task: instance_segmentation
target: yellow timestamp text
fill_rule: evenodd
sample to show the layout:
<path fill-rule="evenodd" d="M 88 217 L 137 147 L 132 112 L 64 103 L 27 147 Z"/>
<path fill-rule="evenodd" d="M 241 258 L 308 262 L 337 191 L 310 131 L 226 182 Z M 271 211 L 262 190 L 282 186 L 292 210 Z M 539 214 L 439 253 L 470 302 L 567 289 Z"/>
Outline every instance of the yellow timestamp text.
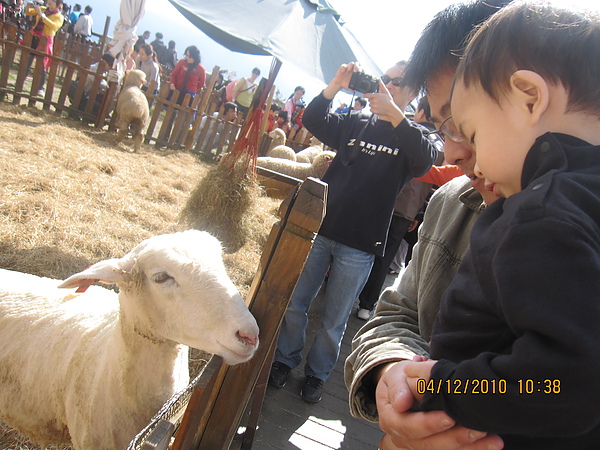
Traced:
<path fill-rule="evenodd" d="M 561 390 L 561 384 L 559 379 L 546 379 L 542 380 L 526 379 L 518 379 L 516 383 L 508 383 L 506 379 L 431 379 L 427 380 L 420 378 L 417 381 L 417 392 L 422 395 L 427 393 L 434 394 L 461 395 L 469 395 L 508 394 L 510 389 L 516 389 L 517 394 L 530 395 L 535 393 L 550 394 L 560 394 Z"/>
<path fill-rule="evenodd" d="M 535 393 L 552 394 L 560 394 L 561 390 L 561 383 L 559 379 L 546 379 L 542 380 L 528 379 L 517 379 L 518 390 L 519 394 L 526 394 L 530 395 Z"/>

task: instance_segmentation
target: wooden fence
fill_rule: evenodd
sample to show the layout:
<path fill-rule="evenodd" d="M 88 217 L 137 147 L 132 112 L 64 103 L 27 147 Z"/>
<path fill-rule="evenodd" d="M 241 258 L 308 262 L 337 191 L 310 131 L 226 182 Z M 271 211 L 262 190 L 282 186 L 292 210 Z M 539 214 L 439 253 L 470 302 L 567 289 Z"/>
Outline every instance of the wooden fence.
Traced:
<path fill-rule="evenodd" d="M 31 107 L 40 107 L 48 111 L 54 110 L 59 115 L 66 114 L 74 118 L 82 119 L 98 128 L 108 127 L 109 131 L 115 129 L 116 118 L 113 113 L 120 87 L 117 82 L 108 81 L 108 88 L 102 93 L 105 76 L 101 73 L 90 70 L 90 66 L 101 59 L 105 46 L 101 43 L 97 44 L 61 31 L 55 36 L 53 56 L 31 48 L 32 33 L 11 22 L 0 22 L 0 42 L 2 46 L 0 80 L 0 100 L 19 105 L 24 103 Z M 194 96 L 186 94 L 181 104 L 176 103 L 180 91 L 170 91 L 168 83 L 163 83 L 157 94 L 155 81 L 149 84 L 146 95 L 151 105 L 151 114 L 144 142 L 149 145 L 195 151 L 211 159 L 226 151 L 234 142 L 242 126 L 238 123 L 226 123 L 221 120 L 221 112 L 214 117 L 218 102 L 217 93 L 213 89 L 220 68 L 215 65 L 205 87 Z M 310 134 L 303 129 L 294 141 L 286 143 L 297 151 L 309 145 Z M 37 91 L 42 79 L 43 58 L 50 58 L 51 64 L 46 77 L 45 91 Z M 259 154 L 264 155 L 271 140 L 266 133 L 262 133 L 259 145 Z M 89 76 L 93 78 L 92 86 L 86 96 L 84 85 Z M 38 48 L 45 49 L 45 37 L 41 37 Z"/>

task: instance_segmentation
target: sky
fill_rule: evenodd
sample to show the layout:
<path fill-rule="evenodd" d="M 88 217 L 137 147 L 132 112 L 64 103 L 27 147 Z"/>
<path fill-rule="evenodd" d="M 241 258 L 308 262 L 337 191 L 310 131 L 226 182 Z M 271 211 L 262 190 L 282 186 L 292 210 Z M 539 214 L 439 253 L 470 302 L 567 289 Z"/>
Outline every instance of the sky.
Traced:
<path fill-rule="evenodd" d="M 397 61 L 408 58 L 425 25 L 432 19 L 437 12 L 456 2 L 456 0 L 425 0 L 421 1 L 395 0 L 328 0 L 342 16 L 348 27 L 383 72 Z M 188 45 L 196 45 L 200 50 L 202 57 L 202 64 L 209 73 L 216 64 L 222 69 L 236 72 L 235 79 L 245 76 L 249 76 L 253 67 L 260 67 L 263 76 L 267 76 L 273 59 L 269 56 L 255 56 L 232 52 L 213 41 L 188 21 L 166 0 L 146 0 L 146 13 L 138 25 L 137 34 L 141 34 L 145 30 L 151 31 L 151 42 L 154 38 L 154 33 L 159 31 L 163 33 L 165 43 L 174 39 L 180 58 Z M 296 85 L 303 85 L 306 90 L 305 98 L 310 100 L 323 89 L 324 84 L 305 75 L 294 67 L 284 63 L 275 82 L 282 96 L 287 99 Z M 107 15 L 111 17 L 109 36 L 113 33 L 115 25 L 119 17 L 120 0 L 97 0 L 89 4 L 93 7 L 94 32 L 102 33 Z M 569 3 L 582 3 L 589 7 L 598 8 L 597 0 L 563 0 Z M 347 97 L 342 97 L 336 101 L 347 101 Z"/>
<path fill-rule="evenodd" d="M 331 4 L 340 12 L 348 27 L 383 71 L 399 60 L 408 58 L 416 41 L 425 25 L 432 19 L 435 13 L 454 2 L 447 0 L 426 0 L 415 7 L 416 3 L 403 0 L 330 0 Z M 146 12 L 137 29 L 138 36 L 145 30 L 151 31 L 152 35 L 149 41 L 154 40 L 154 33 L 158 31 L 163 33 L 165 43 L 174 39 L 180 58 L 188 45 L 196 45 L 201 51 L 203 65 L 209 73 L 215 65 L 237 73 L 236 77 L 249 76 L 253 67 L 258 66 L 264 77 L 268 74 L 273 58 L 269 56 L 255 56 L 231 52 L 206 36 L 186 19 L 166 0 L 146 0 Z M 300 70 L 284 63 L 275 82 L 283 97 L 287 98 L 293 92 L 294 86 L 301 85 L 306 88 L 306 98 L 311 99 L 321 91 L 325 84 L 305 76 Z M 102 33 L 105 17 L 110 16 L 109 36 L 114 30 L 114 26 L 119 17 L 120 0 L 100 0 L 89 4 L 93 7 L 94 32 Z"/>

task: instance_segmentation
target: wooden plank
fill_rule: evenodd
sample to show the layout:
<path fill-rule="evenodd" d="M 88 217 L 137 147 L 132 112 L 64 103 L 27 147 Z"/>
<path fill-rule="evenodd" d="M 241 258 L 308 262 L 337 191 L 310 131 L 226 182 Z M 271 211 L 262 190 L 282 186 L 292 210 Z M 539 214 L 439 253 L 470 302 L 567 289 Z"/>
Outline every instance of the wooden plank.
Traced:
<path fill-rule="evenodd" d="M 173 443 L 172 450 L 180 450 L 193 448 L 194 443 L 198 438 L 197 433 L 205 427 L 209 416 L 200 413 L 211 409 L 217 396 L 218 390 L 215 385 L 221 382 L 224 374 L 227 368 L 221 357 L 213 355 L 203 370 L 200 378 L 193 391 Z"/>
<path fill-rule="evenodd" d="M 201 97 L 197 94 L 192 100 L 190 105 L 185 111 L 184 115 L 185 119 L 180 127 L 176 143 L 176 147 L 185 147 L 185 150 L 189 150 L 191 146 L 191 142 L 192 136 L 190 133 L 190 128 L 192 123 L 197 115 L 196 111 L 200 108 L 198 106 L 201 101 Z M 191 141 L 189 145 L 185 144 L 188 140 Z"/>
<path fill-rule="evenodd" d="M 154 99 L 156 100 L 154 106 L 146 132 L 144 143 L 149 144 L 152 137 L 158 120 L 165 104 L 165 100 L 168 95 L 169 89 L 169 85 L 166 83 L 162 84 L 158 96 Z"/>
<path fill-rule="evenodd" d="M 257 174 L 267 178 L 273 179 L 290 185 L 296 185 L 302 182 L 302 180 L 291 176 L 274 171 L 270 169 L 257 166 Z"/>
<path fill-rule="evenodd" d="M 91 88 L 88 94 L 88 99 L 85 110 L 86 114 L 92 115 L 95 102 L 101 86 L 101 81 L 105 78 L 102 72 L 102 65 L 98 63 L 98 65 Z"/>
<path fill-rule="evenodd" d="M 48 111 L 53 98 L 53 93 L 58 69 L 59 63 L 57 59 L 52 58 L 50 67 L 48 73 L 46 86 L 45 99 L 43 106 L 44 110 Z M 53 51 L 57 53 L 57 54 L 61 54 L 64 42 L 58 38 L 54 43 Z"/>
<path fill-rule="evenodd" d="M 252 446 L 254 440 L 264 401 L 267 388 L 270 371 L 274 358 L 275 350 L 277 339 L 275 339 L 272 344 L 264 363 L 255 387 L 252 402 L 250 406 L 250 413 L 247 422 L 240 449 L 243 450 L 251 450 Z"/>
<path fill-rule="evenodd" d="M 113 102 L 113 98 L 115 100 L 118 87 L 118 83 L 114 81 L 109 81 L 107 90 L 105 91 L 104 95 L 95 123 L 95 128 L 101 128 L 105 125 L 106 119 L 111 109 L 111 105 L 117 102 Z M 113 114 L 109 126 L 109 130 L 112 124 L 114 130 L 114 123 L 116 123 L 116 114 Z"/>
<path fill-rule="evenodd" d="M 4 37 L 5 31 L 7 35 L 7 42 L 3 41 L 2 46 L 3 55 L 2 60 L 2 72 L 0 76 L 0 88 L 6 88 L 8 84 L 9 73 L 12 65 L 13 65 L 16 53 L 16 46 L 9 41 L 16 41 L 17 37 L 17 27 L 13 24 L 0 24 L 3 28 L 0 37 Z"/>
<path fill-rule="evenodd" d="M 228 121 L 224 123 L 223 129 L 218 142 L 214 148 L 216 148 L 216 152 L 215 156 L 219 156 L 222 152 L 225 144 L 229 138 L 230 134 L 234 128 L 234 123 Z"/>
<path fill-rule="evenodd" d="M 167 107 L 167 110 L 160 128 L 158 136 L 156 140 L 156 147 L 159 148 L 167 143 L 168 134 L 172 125 L 171 120 L 176 110 L 175 108 L 176 104 L 175 104 L 173 99 L 177 99 L 179 95 L 179 90 L 172 91 L 171 101 L 167 102 L 165 99 L 165 103 Z"/>
<path fill-rule="evenodd" d="M 263 115 L 261 122 L 260 130 L 258 148 L 261 149 L 263 140 L 268 137 L 267 132 L 269 122 L 268 120 L 270 109 L 276 88 L 275 85 L 273 85 L 268 95 Z M 263 156 L 259 150 L 259 156 Z"/>
<path fill-rule="evenodd" d="M 192 130 L 185 142 L 185 146 L 186 150 L 192 149 L 191 148 L 193 144 L 193 139 L 200 125 L 201 118 L 204 114 L 206 106 L 206 104 L 210 98 L 210 95 L 206 95 L 206 102 L 203 98 L 198 109 Z M 207 87 L 205 91 L 211 92 L 213 88 L 217 78 L 220 68 L 219 66 L 214 66 Z"/>
<path fill-rule="evenodd" d="M 253 391 L 255 385 L 273 346 L 290 299 L 324 215 L 327 193 L 327 185 L 319 180 L 308 178 L 282 205 L 280 211 L 283 220 L 273 227 L 261 258 L 259 268 L 250 290 L 249 297 L 250 309 L 260 327 L 261 343 L 254 358 L 246 364 L 229 367 L 201 438 L 196 449 L 226 449 L 230 446 Z"/>
<path fill-rule="evenodd" d="M 184 120 L 186 119 L 186 109 L 188 109 L 187 105 L 191 104 L 190 103 L 191 95 L 188 93 L 186 93 L 183 99 L 182 105 L 180 105 L 175 109 L 176 113 L 176 117 L 175 121 L 172 125 L 168 131 L 170 134 L 168 138 L 168 142 L 167 146 L 171 148 L 174 146 L 175 142 L 179 142 L 178 140 L 183 127 Z"/>

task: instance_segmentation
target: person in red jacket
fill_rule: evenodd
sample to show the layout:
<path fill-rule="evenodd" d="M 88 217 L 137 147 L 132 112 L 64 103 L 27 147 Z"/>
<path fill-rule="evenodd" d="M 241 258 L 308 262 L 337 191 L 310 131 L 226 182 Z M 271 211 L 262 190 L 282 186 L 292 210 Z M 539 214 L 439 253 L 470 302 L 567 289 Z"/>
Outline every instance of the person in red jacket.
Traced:
<path fill-rule="evenodd" d="M 176 104 L 182 104 L 184 97 L 188 92 L 192 99 L 199 90 L 205 86 L 206 76 L 205 68 L 202 66 L 200 52 L 196 46 L 190 46 L 186 48 L 184 58 L 178 61 L 172 72 L 170 80 L 170 87 L 172 91 L 179 89 L 180 93 Z"/>
<path fill-rule="evenodd" d="M 200 52 L 196 46 L 190 46 L 185 49 L 184 58 L 178 61 L 171 74 L 170 81 L 170 91 L 167 100 L 175 100 L 176 104 L 186 106 L 190 106 L 195 95 L 205 86 L 206 74 L 205 68 L 201 65 L 201 57 Z M 178 113 L 177 109 L 171 117 L 165 139 L 168 141 L 174 121 Z M 190 94 L 190 98 L 189 103 L 183 105 L 186 94 Z M 175 90 L 179 91 L 177 99 L 171 99 Z M 167 141 L 160 141 L 158 145 L 163 145 Z M 182 130 L 175 130 L 179 134 Z M 191 113 L 195 118 L 195 112 Z"/>

